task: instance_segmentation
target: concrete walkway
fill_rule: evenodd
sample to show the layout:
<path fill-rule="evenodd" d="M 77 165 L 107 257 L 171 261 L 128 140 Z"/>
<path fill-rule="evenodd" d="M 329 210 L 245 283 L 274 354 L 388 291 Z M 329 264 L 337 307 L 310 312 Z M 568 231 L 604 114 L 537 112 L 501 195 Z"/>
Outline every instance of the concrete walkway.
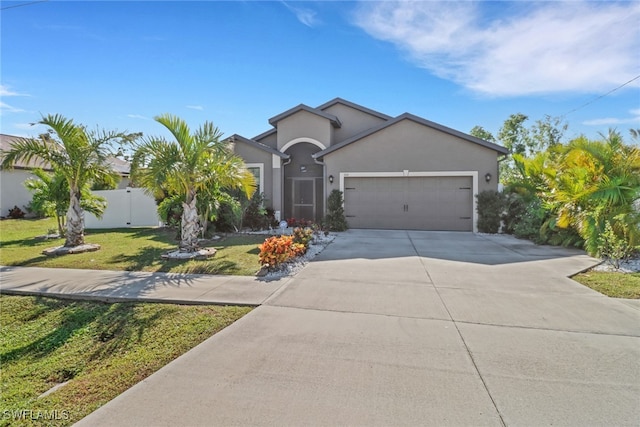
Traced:
<path fill-rule="evenodd" d="M 332 244 L 296 276 L 277 286 L 260 307 L 80 421 L 77 426 L 347 425 L 453 425 L 577 425 L 638 425 L 640 418 L 640 311 L 618 300 L 609 298 L 569 280 L 566 276 L 591 266 L 597 261 L 578 251 L 540 247 L 505 236 L 487 236 L 462 233 L 352 230 L 338 236 Z"/>
<path fill-rule="evenodd" d="M 288 281 L 289 278 L 269 281 L 261 280 L 254 277 L 236 276 L 217 276 L 193 274 L 152 273 L 99 270 L 89 270 L 19 267 L 0 267 L 0 289 L 7 294 L 34 295 L 45 295 L 61 297 L 72 297 L 109 302 L 128 301 L 167 302 L 189 304 L 214 304 L 258 306 Z"/>

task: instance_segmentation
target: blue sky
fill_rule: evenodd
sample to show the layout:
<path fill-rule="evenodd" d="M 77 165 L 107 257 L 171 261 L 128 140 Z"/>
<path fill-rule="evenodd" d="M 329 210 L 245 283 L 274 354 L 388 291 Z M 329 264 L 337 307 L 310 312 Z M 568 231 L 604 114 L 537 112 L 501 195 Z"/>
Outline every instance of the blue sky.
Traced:
<path fill-rule="evenodd" d="M 1 1 L 0 132 L 29 137 L 45 130 L 28 125 L 44 114 L 59 113 L 91 127 L 142 132 L 146 135 L 167 135 L 152 117 L 167 112 L 183 117 L 193 128 L 209 119 L 227 135 L 237 133 L 250 138 L 271 128 L 267 119 L 301 103 L 314 107 L 338 96 L 392 116 L 409 112 L 467 133 L 475 124 L 495 133 L 510 113 L 528 114 L 530 124 L 546 115 L 565 117 L 569 124 L 569 137 L 583 133 L 592 138 L 614 126 L 627 137 L 629 128 L 640 128 L 640 17 L 640 2 L 523 2 L 337 2 L 204 1 L 200 2 L 52 1 L 34 3 Z M 605 96 L 597 98 L 635 78 L 633 82 Z"/>

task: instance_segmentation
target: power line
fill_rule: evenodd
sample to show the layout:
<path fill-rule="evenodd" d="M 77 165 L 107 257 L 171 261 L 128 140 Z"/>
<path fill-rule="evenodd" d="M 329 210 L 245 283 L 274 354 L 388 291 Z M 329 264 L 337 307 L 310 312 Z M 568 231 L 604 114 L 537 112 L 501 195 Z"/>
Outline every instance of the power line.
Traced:
<path fill-rule="evenodd" d="M 640 75 L 637 76 L 617 87 L 604 94 L 597 97 L 576 108 L 573 109 L 568 112 L 561 115 L 560 118 L 564 118 L 564 117 L 585 107 L 605 97 L 627 85 L 635 81 L 636 80 L 640 79 Z"/>
<path fill-rule="evenodd" d="M 14 8 L 26 6 L 30 5 L 44 2 L 48 2 L 50 0 L 37 0 L 39 1 L 34 1 L 20 4 L 8 6 L 0 8 L 0 10 L 4 10 Z"/>

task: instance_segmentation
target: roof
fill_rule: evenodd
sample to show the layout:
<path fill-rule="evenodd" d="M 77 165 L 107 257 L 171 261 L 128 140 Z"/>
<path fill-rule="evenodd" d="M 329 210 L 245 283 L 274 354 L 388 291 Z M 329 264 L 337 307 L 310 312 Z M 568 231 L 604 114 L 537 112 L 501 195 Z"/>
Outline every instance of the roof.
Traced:
<path fill-rule="evenodd" d="M 269 119 L 269 123 L 273 126 L 276 126 L 277 122 L 278 122 L 288 117 L 301 111 L 305 111 L 329 120 L 333 126 L 337 128 L 341 127 L 341 123 L 339 119 L 335 116 L 327 113 L 321 110 L 313 108 L 303 104 L 299 104 L 299 105 L 288 110 Z"/>
<path fill-rule="evenodd" d="M 116 157 L 110 156 L 107 159 L 107 163 L 111 166 L 113 170 L 117 172 L 122 176 L 129 176 L 131 163 Z M 20 160 L 14 163 L 13 167 L 17 169 L 32 169 L 39 168 L 50 171 L 52 170 L 51 166 L 38 158 L 34 158 L 27 162 Z M 11 150 L 13 146 L 13 142 L 18 140 L 25 139 L 24 137 L 2 134 L 0 134 L 0 153 L 2 152 Z"/>
<path fill-rule="evenodd" d="M 14 163 L 13 167 L 16 169 L 33 169 L 38 168 L 46 170 L 51 170 L 51 166 L 38 158 L 32 158 L 28 163 L 23 160 L 19 160 Z M 2 156 L 2 152 L 11 151 L 14 142 L 25 138 L 24 137 L 14 136 L 12 135 L 0 134 L 0 156 Z"/>
<path fill-rule="evenodd" d="M 337 104 L 341 104 L 363 112 L 379 118 L 385 120 L 389 120 L 393 117 L 382 113 L 354 103 L 341 98 L 337 97 L 317 107 L 318 110 L 325 110 Z"/>
<path fill-rule="evenodd" d="M 284 159 L 288 159 L 290 156 L 275 149 L 265 144 L 263 144 L 252 139 L 249 139 L 237 134 L 235 134 L 226 139 L 232 142 L 239 141 L 250 145 L 261 150 L 265 151 L 278 156 Z"/>
<path fill-rule="evenodd" d="M 502 154 L 508 154 L 509 152 L 505 147 L 486 141 L 422 118 L 409 113 L 405 113 L 367 130 L 335 145 L 333 145 L 324 150 L 318 152 L 313 155 L 314 158 L 318 158 L 337 150 L 371 135 L 377 132 L 390 127 L 404 120 L 410 120 L 420 124 L 460 138 L 469 142 L 477 144 L 493 150 Z"/>

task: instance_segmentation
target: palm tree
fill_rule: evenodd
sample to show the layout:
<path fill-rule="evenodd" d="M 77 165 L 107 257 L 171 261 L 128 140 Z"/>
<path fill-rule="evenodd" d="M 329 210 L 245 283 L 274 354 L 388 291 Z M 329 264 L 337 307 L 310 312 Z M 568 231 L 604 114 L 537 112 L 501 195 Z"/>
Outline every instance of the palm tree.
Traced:
<path fill-rule="evenodd" d="M 108 152 L 111 142 L 127 138 L 120 133 L 100 131 L 88 132 L 84 126 L 76 124 L 71 120 L 57 114 L 44 116 L 38 123 L 49 127 L 49 133 L 36 138 L 22 138 L 15 141 L 11 149 L 4 153 L 2 168 L 11 168 L 15 162 L 20 160 L 28 162 L 34 159 L 38 159 L 50 165 L 55 172 L 65 177 L 69 187 L 69 206 L 66 216 L 66 234 L 65 247 L 74 247 L 84 244 L 84 214 L 81 204 L 82 189 L 93 180 L 111 181 L 118 178 L 107 162 Z"/>
<path fill-rule="evenodd" d="M 619 236 L 628 235 L 632 245 L 636 245 L 640 240 L 640 230 L 638 226 L 638 214 L 633 206 L 640 197 L 640 149 L 634 146 L 624 144 L 621 135 L 611 129 L 607 135 L 602 135 L 601 141 L 591 141 L 583 137 L 571 141 L 562 155 L 554 166 L 558 174 L 548 198 L 557 209 L 558 223 L 561 227 L 574 227 L 585 240 L 585 249 L 592 254 L 596 254 L 598 242 L 607 222 L 611 223 Z"/>
<path fill-rule="evenodd" d="M 69 187 L 67 181 L 63 175 L 58 172 L 48 173 L 41 169 L 36 169 L 31 172 L 36 177 L 27 179 L 23 185 L 34 194 L 29 207 L 34 212 L 46 216 L 53 216 L 56 220 L 58 227 L 58 232 L 60 236 L 64 236 L 66 212 L 69 206 Z M 80 203 L 83 210 L 94 214 L 97 218 L 101 218 L 106 208 L 107 203 L 105 198 L 96 195 L 92 193 L 87 185 L 81 189 L 81 199 Z"/>
<path fill-rule="evenodd" d="M 184 197 L 183 210 L 181 221 L 181 237 L 180 250 L 191 252 L 197 250 L 199 229 L 197 208 L 196 204 L 198 195 L 208 195 L 215 196 L 222 189 L 238 188 L 243 190 L 249 198 L 255 189 L 255 181 L 252 174 L 246 168 L 243 161 L 232 153 L 229 145 L 221 141 L 222 133 L 211 122 L 206 122 L 193 134 L 184 120 L 169 114 L 154 117 L 156 121 L 164 126 L 173 136 L 176 141 L 168 141 L 161 137 L 149 137 L 138 148 L 133 156 L 132 169 L 132 181 L 145 188 L 157 198 L 177 194 Z"/>

